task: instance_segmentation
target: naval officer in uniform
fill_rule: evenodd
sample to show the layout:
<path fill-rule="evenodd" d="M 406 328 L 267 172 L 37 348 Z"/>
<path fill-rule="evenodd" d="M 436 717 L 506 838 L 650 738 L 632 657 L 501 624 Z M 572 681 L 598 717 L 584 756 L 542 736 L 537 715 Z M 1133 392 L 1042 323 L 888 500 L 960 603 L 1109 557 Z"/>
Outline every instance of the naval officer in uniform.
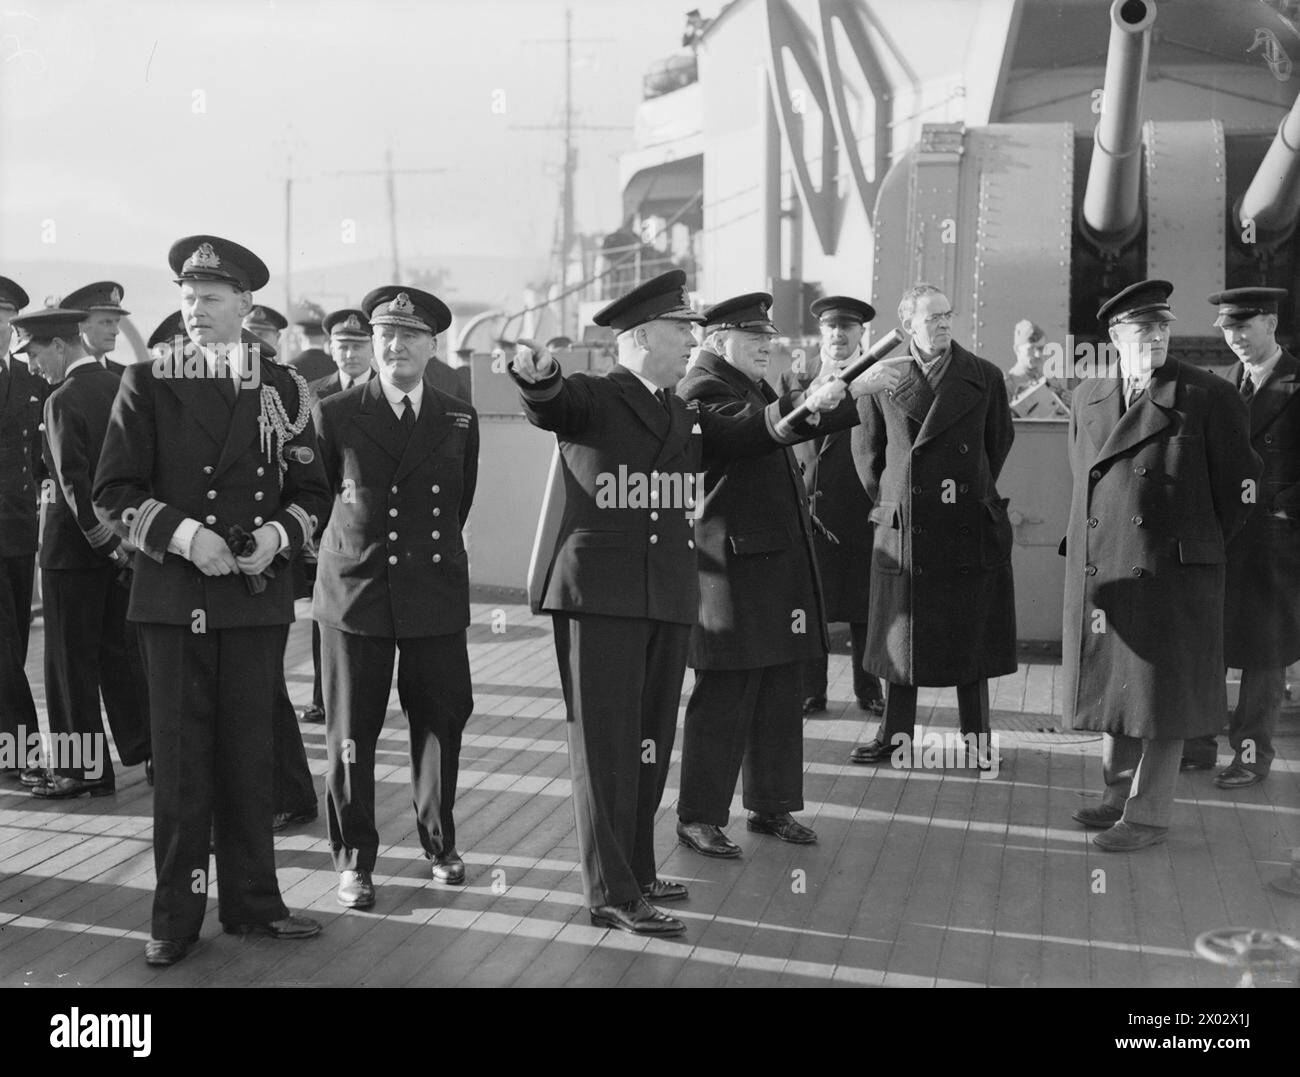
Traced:
<path fill-rule="evenodd" d="M 1275 755 L 1273 740 L 1286 686 L 1286 667 L 1300 658 L 1300 365 L 1276 340 L 1280 304 L 1288 293 L 1278 288 L 1250 287 L 1226 290 L 1208 298 L 1219 307 L 1216 324 L 1239 361 L 1234 380 L 1250 414 L 1251 445 L 1264 462 L 1256 506 L 1240 532 L 1227 545 L 1223 658 L 1229 667 L 1241 669 L 1240 694 L 1228 724 L 1233 761 L 1215 776 L 1214 785 L 1227 789 L 1247 788 L 1267 778 Z M 1210 768 L 1217 762 L 1217 734 L 1188 740 L 1183 747 L 1183 769 Z"/>
<path fill-rule="evenodd" d="M 5 772 L 31 786 L 43 781 L 44 771 L 26 756 L 27 745 L 18 741 L 20 731 L 25 738 L 38 732 L 37 714 L 25 669 L 28 647 L 38 531 L 38 500 L 43 470 L 40 424 L 48 385 L 21 360 L 8 354 L 12 334 L 11 319 L 29 303 L 29 296 L 15 281 L 0 276 L 0 733 L 20 748 Z"/>
<path fill-rule="evenodd" d="M 376 746 L 383 726 L 396 662 L 398 698 L 409 726 L 411 783 L 419 839 L 436 881 L 463 884 L 466 868 L 457 849 L 454 810 L 461 736 L 473 706 L 466 631 L 470 621 L 468 559 L 462 535 L 476 489 L 479 439 L 477 415 L 469 405 L 429 384 L 423 375 L 452 314 L 438 297 L 408 286 L 391 285 L 369 292 L 361 306 L 372 327 L 378 376 L 320 401 L 316 410 L 326 474 L 335 500 L 330 521 L 320 540 L 312 616 L 320 626 L 328 757 L 327 800 L 330 845 L 339 879 L 337 900 L 346 907 L 367 908 L 375 903 L 373 872 L 380 842 L 374 816 Z"/>
<path fill-rule="evenodd" d="M 83 346 L 83 311 L 55 308 L 16 318 L 13 325 L 24 335 L 18 351 L 54 387 L 44 406 L 47 492 L 42 498 L 43 526 L 41 550 L 45 690 L 50 733 L 66 735 L 64 743 L 86 745 L 92 739 L 106 746 L 100 694 L 121 762 L 127 767 L 148 762 L 150 751 L 147 689 L 135 625 L 126 621 L 131 554 L 135 551 L 97 517 L 92 502 L 92 485 L 120 377 L 102 368 Z M 33 796 L 58 799 L 114 793 L 115 771 L 105 749 L 93 762 L 84 758 L 52 758 L 44 783 L 32 787 Z"/>
<path fill-rule="evenodd" d="M 335 373 L 308 383 L 315 399 L 321 400 L 365 382 L 375 375 L 371 325 L 363 310 L 350 308 L 331 311 L 321 322 L 328 336 L 329 352 L 337 368 Z M 326 721 L 321 675 L 320 636 L 319 626 L 313 619 L 312 635 L 313 691 L 311 703 L 301 712 L 303 721 L 317 723 Z M 295 562 L 298 588 L 294 596 L 311 598 L 317 569 L 317 554 L 314 547 L 304 550 L 304 555 Z"/>
<path fill-rule="evenodd" d="M 242 343 L 241 322 L 269 274 L 255 253 L 220 237 L 197 235 L 174 243 L 168 259 L 180 289 L 181 312 L 196 353 L 183 363 L 139 363 L 126 368 L 111 416 L 94 486 L 95 509 L 101 518 L 138 549 L 128 616 L 141 627 L 148 676 L 155 769 L 154 842 L 157 881 L 147 962 L 166 966 L 182 959 L 196 941 L 206 910 L 210 828 L 214 830 L 220 918 L 226 931 L 295 939 L 319 933 L 319 922 L 289 914 L 279 894 L 271 830 L 273 706 L 282 663 L 284 627 L 293 621 L 292 583 L 287 564 L 313 536 L 330 503 L 303 380 Z"/>
<path fill-rule="evenodd" d="M 110 281 L 102 281 L 86 285 L 64 296 L 59 305 L 61 309 L 73 309 L 85 311 L 86 317 L 80 328 L 81 338 L 86 351 L 102 367 L 119 376 L 124 366 L 109 358 L 119 334 L 121 318 L 131 313 L 120 306 L 125 294 L 120 284 Z"/>
<path fill-rule="evenodd" d="M 686 898 L 686 887 L 658 879 L 653 844 L 654 817 L 666 782 L 690 637 L 700 606 L 694 529 L 695 479 L 711 459 L 761 454 L 811 434 L 810 428 L 778 436 L 775 425 L 801 398 L 792 393 L 742 418 L 709 414 L 670 392 L 683 375 L 695 342 L 692 326 L 703 320 L 690 306 L 682 270 L 672 270 L 644 283 L 599 311 L 592 321 L 617 333 L 618 362 L 605 377 L 579 373 L 567 377 L 539 347 L 522 341 L 511 366 L 529 422 L 558 436 L 566 503 L 540 603 L 553 617 L 557 656 L 568 715 L 568 738 L 584 895 L 594 924 L 639 934 L 677 935 L 685 924 L 649 903 Z M 843 385 L 833 382 L 808 394 L 815 411 L 829 410 L 843 399 Z"/>
<path fill-rule="evenodd" d="M 804 472 L 814 526 L 813 542 L 824 594 L 827 621 L 849 623 L 853 690 L 858 709 L 877 715 L 884 714 L 884 698 L 879 679 L 865 668 L 870 602 L 870 574 L 874 532 L 869 516 L 874 505 L 862 485 L 853 461 L 850 429 L 832 431 L 808 444 L 816 449 Z M 821 344 L 813 377 L 823 368 L 841 369 L 859 358 L 866 326 L 877 313 L 869 303 L 852 297 L 836 295 L 818 299 L 809 308 L 819 324 Z M 810 658 L 804 665 L 804 714 L 819 713 L 825 709 L 828 678 L 828 656 Z"/>

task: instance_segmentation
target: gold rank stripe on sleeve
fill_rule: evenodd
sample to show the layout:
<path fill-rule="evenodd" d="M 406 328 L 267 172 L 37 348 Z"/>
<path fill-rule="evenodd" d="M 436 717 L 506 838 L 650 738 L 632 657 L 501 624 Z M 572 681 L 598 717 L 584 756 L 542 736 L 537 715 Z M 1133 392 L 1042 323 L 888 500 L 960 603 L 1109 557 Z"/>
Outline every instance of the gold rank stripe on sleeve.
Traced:
<path fill-rule="evenodd" d="M 147 540 L 149 530 L 157 516 L 165 508 L 165 503 L 155 498 L 147 498 L 136 509 L 134 517 L 128 520 L 127 512 L 123 512 L 123 522 L 128 524 L 128 541 L 138 548 L 150 553 L 156 559 L 161 560 L 161 556 L 153 550 Z"/>
<path fill-rule="evenodd" d="M 305 546 L 310 546 L 312 541 L 318 520 L 299 505 L 291 503 L 287 507 L 287 511 L 299 525 L 303 532 Z"/>
<path fill-rule="evenodd" d="M 91 547 L 100 548 L 113 541 L 115 536 L 113 531 L 106 523 L 100 522 L 84 533 Z"/>

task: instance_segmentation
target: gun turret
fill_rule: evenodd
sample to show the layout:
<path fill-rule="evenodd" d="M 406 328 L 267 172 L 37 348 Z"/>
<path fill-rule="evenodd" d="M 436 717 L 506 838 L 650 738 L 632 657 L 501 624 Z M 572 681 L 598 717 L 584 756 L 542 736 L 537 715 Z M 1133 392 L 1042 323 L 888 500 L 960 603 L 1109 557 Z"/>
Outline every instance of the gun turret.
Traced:
<path fill-rule="evenodd" d="M 1285 116 L 1267 152 L 1238 206 L 1238 215 L 1244 235 L 1265 249 L 1273 247 L 1289 238 L 1300 215 L 1300 97 Z"/>
<path fill-rule="evenodd" d="M 1151 36 L 1150 29 L 1157 13 L 1152 0 L 1114 0 L 1110 9 L 1111 26 L 1100 116 L 1094 135 L 1094 145 L 1082 210 L 1085 234 L 1096 246 L 1108 251 L 1118 251 L 1134 239 L 1141 228 L 1140 188 L 1141 170 L 1141 100 Z"/>

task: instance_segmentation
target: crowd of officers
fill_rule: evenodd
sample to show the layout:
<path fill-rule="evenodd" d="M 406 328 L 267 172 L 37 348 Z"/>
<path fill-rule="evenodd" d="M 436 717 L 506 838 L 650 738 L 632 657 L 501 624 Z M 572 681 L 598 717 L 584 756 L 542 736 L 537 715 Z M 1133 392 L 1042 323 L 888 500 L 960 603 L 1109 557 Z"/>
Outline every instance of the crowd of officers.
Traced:
<path fill-rule="evenodd" d="M 465 881 L 453 815 L 461 736 L 474 706 L 466 634 L 470 620 L 468 560 L 462 534 L 477 488 L 478 421 L 458 378 L 435 354 L 452 314 L 436 295 L 390 284 L 322 320 L 334 372 L 311 382 L 273 357 L 284 318 L 251 298 L 270 278 L 255 253 L 219 236 L 187 236 L 168 253 L 181 307 L 151 337 L 152 363 L 106 363 L 123 310 L 121 287 L 104 281 L 30 315 L 22 288 L 0 277 L 0 629 L 0 733 L 37 728 L 25 672 L 39 501 L 48 731 L 101 735 L 100 693 L 122 765 L 144 764 L 154 790 L 155 901 L 147 961 L 170 966 L 197 943 L 215 852 L 220 918 L 227 932 L 310 938 L 321 925 L 284 907 L 275 873 L 272 830 L 316 818 L 316 797 L 283 668 L 294 597 L 312 597 L 314 684 L 305 720 L 325 721 L 327 826 L 342 906 L 376 904 L 375 754 L 393 680 L 410 729 L 410 777 L 419 840 L 437 882 Z M 826 709 L 828 622 L 848 623 L 856 703 L 882 721 L 849 758 L 861 765 L 909 765 L 920 686 L 956 686 L 960 731 L 978 745 L 972 766 L 991 766 L 988 680 L 1017 669 L 1011 521 L 996 484 L 1014 438 L 1008 376 L 952 339 L 949 297 L 928 283 L 909 288 L 897 309 L 908 347 L 847 382 L 875 308 L 850 295 L 817 300 L 821 352 L 772 383 L 771 295 L 750 292 L 696 312 L 679 269 L 639 285 L 594 316 L 617 335 L 617 362 L 606 375 L 565 374 L 551 351 L 521 340 L 510 365 L 529 422 L 557 436 L 562 510 L 553 550 L 545 551 L 538 609 L 551 615 L 564 700 L 583 890 L 593 923 L 639 934 L 678 935 L 685 925 L 656 906 L 689 897 L 682 883 L 658 878 L 653 829 L 671 758 L 686 665 L 696 670 L 685 721 L 677 839 L 702 856 L 740 856 L 724 829 L 740 777 L 748 830 L 800 845 L 818 840 L 802 822 L 803 719 Z M 1119 355 L 1119 368 L 1075 386 L 1069 404 L 1074 494 L 1066 538 L 1065 718 L 1103 735 L 1104 796 L 1074 815 L 1106 850 L 1134 851 L 1167 837 L 1178 768 L 1214 766 L 1226 705 L 1224 666 L 1245 670 L 1220 787 L 1247 787 L 1268 775 L 1286 665 L 1300 657 L 1295 587 L 1300 496 L 1300 365 L 1276 344 L 1278 291 L 1242 288 L 1211 297 L 1239 365 L 1230 381 L 1167 357 L 1171 284 L 1144 280 L 1111 297 L 1098 315 Z M 111 795 L 115 777 L 51 760 L 9 774 L 45 798 Z M 609 479 L 639 476 L 649 497 L 608 501 Z"/>

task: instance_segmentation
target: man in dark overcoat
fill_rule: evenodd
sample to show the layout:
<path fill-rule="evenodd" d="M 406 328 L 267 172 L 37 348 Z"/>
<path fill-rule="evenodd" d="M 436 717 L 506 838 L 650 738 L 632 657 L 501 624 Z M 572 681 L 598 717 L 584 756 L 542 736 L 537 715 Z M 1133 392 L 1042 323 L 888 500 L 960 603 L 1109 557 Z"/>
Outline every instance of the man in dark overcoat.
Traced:
<path fill-rule="evenodd" d="M 1072 396 L 1069 449 L 1074 482 L 1069 523 L 1062 551 L 1066 557 L 1063 627 L 1064 718 L 1074 728 L 1102 733 L 1103 800 L 1072 813 L 1082 825 L 1102 830 L 1093 841 L 1104 850 L 1128 852 L 1166 839 L 1184 739 L 1218 732 L 1226 709 L 1223 639 L 1225 549 L 1254 506 L 1261 463 L 1249 443 L 1249 416 L 1237 390 L 1225 379 L 1168 357 L 1171 283 L 1151 279 L 1127 287 L 1102 305 L 1098 314 L 1120 356 L 1116 373 L 1085 379 Z"/>
<path fill-rule="evenodd" d="M 1255 506 L 1241 531 L 1227 545 L 1223 657 L 1229 667 L 1241 669 L 1240 696 L 1228 724 L 1233 761 L 1213 778 L 1216 786 L 1229 789 L 1244 788 L 1265 780 L 1275 755 L 1273 738 L 1286 687 L 1286 667 L 1300 658 L 1300 362 L 1277 343 L 1278 308 L 1287 292 L 1273 288 L 1240 288 L 1214 294 L 1209 301 L 1220 306 L 1216 324 L 1240 362 L 1233 379 L 1250 413 L 1251 446 L 1264 462 Z M 1186 741 L 1183 750 L 1184 769 L 1212 768 L 1217 758 L 1217 734 Z"/>
<path fill-rule="evenodd" d="M 461 536 L 477 489 L 479 440 L 477 414 L 467 404 L 434 388 L 423 375 L 452 316 L 436 295 L 393 284 L 368 293 L 362 311 L 372 328 L 378 376 L 320 401 L 317 410 L 321 449 L 334 502 L 329 524 L 320 539 L 312 616 L 320 627 L 328 761 L 327 798 L 330 845 L 339 878 L 337 900 L 347 907 L 365 908 L 375 904 L 373 873 L 380 844 L 375 819 L 375 758 L 396 667 L 398 699 L 409 726 L 410 780 L 419 840 L 435 881 L 463 884 L 466 871 L 456 843 L 454 808 L 462 733 L 473 709 L 467 637 L 470 616 L 468 554 Z"/>
<path fill-rule="evenodd" d="M 700 582 L 699 622 L 692 631 L 688 663 L 696 672 L 685 720 L 677 833 L 681 843 L 707 856 L 735 857 L 741 850 L 723 834 L 739 774 L 743 770 L 747 829 L 798 844 L 815 843 L 816 833 L 790 815 L 802 809 L 802 670 L 805 662 L 827 657 L 826 615 L 819 584 L 804 486 L 792 449 L 786 448 L 739 460 L 712 459 L 704 476 L 703 501 L 695 528 Z M 772 296 L 754 292 L 723 301 L 705 311 L 705 346 L 677 388 L 678 395 L 708 414 L 739 416 L 759 413 L 779 396 L 764 379 L 776 330 L 769 317 Z M 897 383 L 897 370 L 881 366 L 872 382 L 876 391 Z M 856 422 L 856 408 L 845 400 L 842 423 Z"/>
<path fill-rule="evenodd" d="M 41 549 L 45 689 L 49 731 L 80 752 L 51 758 L 44 783 L 32 787 L 33 796 L 58 799 L 112 794 L 116 776 L 106 746 L 100 694 L 120 759 L 125 767 L 146 763 L 150 756 L 147 686 L 135 625 L 126 621 L 132 549 L 97 517 L 92 502 L 92 484 L 121 375 L 105 369 L 84 347 L 79 327 L 86 312 L 57 307 L 14 319 L 14 324 L 25 336 L 18 350 L 54 388 L 45 402 L 45 455 L 49 481 L 42 499 L 43 527 Z"/>
<path fill-rule="evenodd" d="M 670 392 L 683 375 L 695 341 L 691 326 L 703 319 L 691 309 L 684 272 L 675 269 L 644 283 L 600 310 L 592 320 L 617 332 L 619 361 L 607 375 L 563 375 L 557 363 L 532 344 L 517 349 L 512 367 L 530 423 L 557 434 L 565 506 L 541 591 L 540 608 L 553 616 L 557 655 L 568 715 L 569 748 L 583 885 L 592 923 L 638 934 L 675 935 L 686 927 L 648 902 L 685 899 L 686 887 L 658 879 L 653 844 L 654 819 L 667 777 L 692 625 L 700 612 L 694 525 L 696 477 L 714 456 L 757 455 L 811 434 L 811 426 L 778 435 L 776 423 L 798 403 L 798 395 L 783 398 L 742 417 L 716 416 Z M 831 409 L 843 399 L 843 386 L 836 383 L 812 391 L 807 399 L 818 411 Z"/>
<path fill-rule="evenodd" d="M 829 622 L 849 623 L 854 696 L 860 710 L 880 715 L 884 710 L 884 699 L 879 679 L 864 668 L 870 606 L 870 574 L 874 529 L 869 517 L 873 506 L 862 485 L 853 461 L 849 429 L 834 430 L 805 444 L 814 449 L 811 459 L 805 459 L 804 476 L 814 523 L 813 542 Z M 812 303 L 810 310 L 818 319 L 821 336 L 820 352 L 800 377 L 815 378 L 824 367 L 839 370 L 860 357 L 865 327 L 876 315 L 870 304 L 849 296 L 827 296 Z M 809 658 L 804 664 L 804 714 L 813 714 L 825 710 L 828 675 L 828 656 Z M 782 374 L 782 385 L 791 374 Z"/>
<path fill-rule="evenodd" d="M 180 289 L 181 311 L 190 343 L 180 354 L 126 367 L 108 426 L 93 491 L 97 515 L 137 549 L 128 617 L 140 626 L 148 684 L 155 777 L 154 804 L 155 897 L 147 963 L 168 966 L 183 958 L 197 941 L 207 904 L 210 835 L 214 835 L 221 921 L 226 932 L 297 940 L 320 933 L 317 920 L 290 915 L 281 898 L 275 872 L 272 820 L 273 707 L 282 665 L 284 632 L 294 618 L 290 561 L 312 537 L 330 505 L 303 379 L 245 344 L 240 323 L 270 275 L 256 254 L 222 237 L 198 235 L 174 243 L 168 259 Z"/>
<path fill-rule="evenodd" d="M 951 341 L 952 308 L 947 297 L 931 284 L 917 284 L 903 294 L 898 313 L 900 324 L 911 336 L 911 361 L 893 394 L 863 397 L 858 403 L 861 424 L 852 431 L 852 449 L 860 480 L 873 503 L 871 518 L 875 526 L 866 668 L 887 681 L 885 717 L 876 739 L 853 750 L 852 762 L 866 764 L 915 757 L 913 740 L 918 686 L 956 686 L 961 732 L 967 747 L 977 743 L 978 764 L 989 763 L 988 679 L 1017 670 L 1015 612 L 1011 562 L 1012 534 L 1005 501 L 995 486 L 1015 436 L 1000 368 Z"/>
<path fill-rule="evenodd" d="M 30 302 L 21 286 L 7 277 L 0 277 L 0 733 L 20 748 L 4 773 L 31 786 L 43 782 L 44 772 L 29 756 L 27 739 L 38 732 L 37 713 L 25 669 L 29 641 L 38 531 L 38 502 L 44 470 L 41 447 L 42 408 L 49 386 L 20 359 L 10 356 L 11 319 Z"/>

